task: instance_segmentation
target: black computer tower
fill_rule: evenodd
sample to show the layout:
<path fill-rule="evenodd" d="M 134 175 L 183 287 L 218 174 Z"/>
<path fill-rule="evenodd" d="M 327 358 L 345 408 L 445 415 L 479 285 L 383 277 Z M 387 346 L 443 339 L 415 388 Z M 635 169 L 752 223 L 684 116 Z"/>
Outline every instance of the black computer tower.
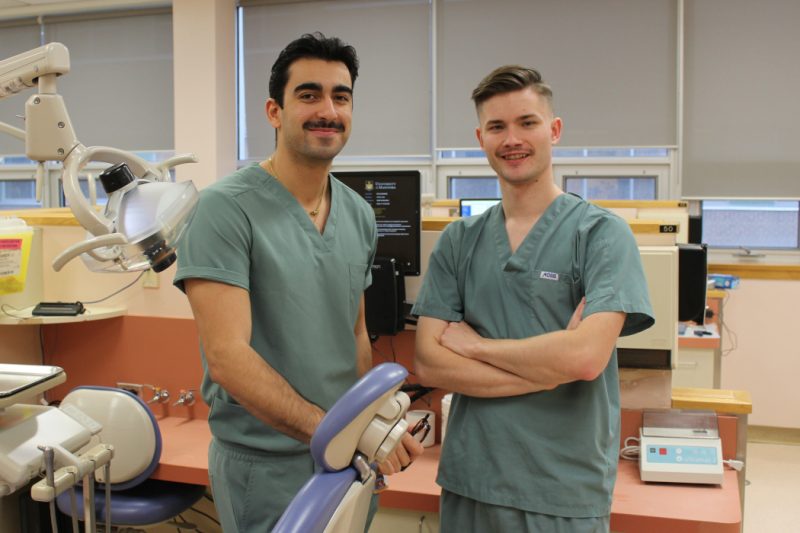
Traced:
<path fill-rule="evenodd" d="M 699 324 L 703 324 L 705 315 L 707 282 L 707 246 L 703 244 L 679 244 L 679 321 L 694 321 Z"/>
<path fill-rule="evenodd" d="M 695 244 L 701 244 L 703 241 L 702 233 L 703 231 L 703 220 L 701 215 L 690 215 L 688 221 L 688 243 Z"/>
<path fill-rule="evenodd" d="M 365 314 L 367 330 L 372 335 L 394 335 L 404 328 L 405 321 L 404 312 L 405 288 L 404 275 L 398 271 L 395 259 L 391 258 L 375 257 L 372 268 L 372 283 L 365 292 Z"/>

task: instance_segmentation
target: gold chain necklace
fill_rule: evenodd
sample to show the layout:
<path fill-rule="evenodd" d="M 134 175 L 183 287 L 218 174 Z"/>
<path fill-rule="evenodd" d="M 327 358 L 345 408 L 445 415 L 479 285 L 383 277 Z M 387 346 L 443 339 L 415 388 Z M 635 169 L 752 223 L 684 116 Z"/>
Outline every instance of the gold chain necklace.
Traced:
<path fill-rule="evenodd" d="M 327 183 L 327 176 L 323 183 L 322 191 L 321 192 L 316 207 L 312 210 L 307 213 L 314 219 L 317 217 L 320 211 L 321 205 L 325 195 Z M 280 181 L 274 167 L 272 156 L 270 156 L 267 161 L 268 170 L 274 177 Z"/>

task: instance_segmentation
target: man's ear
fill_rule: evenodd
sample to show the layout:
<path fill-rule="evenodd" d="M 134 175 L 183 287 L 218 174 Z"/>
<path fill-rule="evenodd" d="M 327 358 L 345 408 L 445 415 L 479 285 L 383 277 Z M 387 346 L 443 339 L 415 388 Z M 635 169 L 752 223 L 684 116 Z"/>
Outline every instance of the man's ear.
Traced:
<path fill-rule="evenodd" d="M 265 108 L 265 112 L 267 119 L 270 123 L 275 129 L 279 129 L 281 125 L 281 119 L 282 109 L 275 99 L 270 98 L 266 100 Z"/>
<path fill-rule="evenodd" d="M 552 144 L 557 144 L 560 140 L 563 124 L 561 117 L 555 117 L 551 124 L 551 140 Z"/>
<path fill-rule="evenodd" d="M 478 141 L 481 148 L 483 148 L 483 144 L 481 128 L 480 127 L 476 127 L 475 131 L 476 137 Z"/>

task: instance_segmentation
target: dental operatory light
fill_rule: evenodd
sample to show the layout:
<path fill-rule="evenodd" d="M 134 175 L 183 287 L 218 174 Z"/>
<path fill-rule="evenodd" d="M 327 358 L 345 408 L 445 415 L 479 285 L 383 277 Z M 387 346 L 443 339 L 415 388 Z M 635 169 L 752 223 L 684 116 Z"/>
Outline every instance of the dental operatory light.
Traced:
<path fill-rule="evenodd" d="M 25 141 L 26 156 L 37 163 L 36 183 L 37 199 L 41 199 L 41 183 L 45 176 L 44 161 L 63 161 L 62 185 L 67 203 L 77 220 L 89 233 L 86 240 L 68 248 L 54 259 L 53 267 L 57 272 L 69 261 L 80 255 L 88 268 L 94 271 L 121 272 L 152 269 L 159 272 L 169 267 L 176 259 L 175 248 L 197 205 L 198 193 L 191 181 L 176 183 L 171 182 L 170 169 L 179 164 L 197 161 L 193 154 L 177 156 L 155 165 L 130 152 L 104 146 L 86 147 L 79 142 L 72 127 L 63 99 L 56 91 L 56 78 L 69 72 L 69 52 L 61 42 L 49 44 L 0 61 L 0 99 L 37 86 L 38 93 L 30 97 L 25 104 L 25 130 L 0 122 L 0 130 Z M 91 161 L 110 163 L 112 167 L 105 171 L 101 180 L 110 199 L 102 214 L 92 205 L 79 187 L 79 172 Z"/>
<path fill-rule="evenodd" d="M 108 169 L 99 176 L 108 197 L 104 216 L 115 223 L 115 232 L 123 237 L 118 245 L 111 248 L 110 259 L 104 257 L 108 250 L 90 252 L 81 255 L 85 263 L 91 270 L 116 271 L 128 271 L 152 269 L 156 272 L 162 272 L 176 261 L 175 248 L 190 220 L 197 203 L 197 192 L 191 182 L 174 183 L 142 180 L 135 177 L 126 163 L 120 163 Z"/>

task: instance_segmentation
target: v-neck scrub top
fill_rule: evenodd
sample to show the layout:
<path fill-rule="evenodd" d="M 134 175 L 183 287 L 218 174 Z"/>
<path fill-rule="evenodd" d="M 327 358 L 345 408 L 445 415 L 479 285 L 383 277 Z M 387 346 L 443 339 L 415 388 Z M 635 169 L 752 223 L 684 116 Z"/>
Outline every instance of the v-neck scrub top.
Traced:
<path fill-rule="evenodd" d="M 282 184 L 258 165 L 243 168 L 201 191 L 199 206 L 178 251 L 178 268 L 174 284 L 182 289 L 184 279 L 201 278 L 240 287 L 248 291 L 251 305 L 253 349 L 303 397 L 326 410 L 357 380 L 356 349 L 354 330 L 362 294 L 371 282 L 371 266 L 377 242 L 377 232 L 374 211 L 359 195 L 334 178 L 330 176 L 331 206 L 323 234 L 319 232 L 303 208 Z M 203 354 L 204 373 L 201 390 L 204 400 L 210 405 L 209 424 L 214 437 L 226 443 L 276 453 L 305 452 L 308 446 L 268 426 L 250 414 L 210 378 L 206 360 Z"/>
<path fill-rule="evenodd" d="M 626 221 L 571 194 L 561 194 L 551 203 L 512 256 L 501 202 L 479 216 L 457 220 L 446 227 L 431 256 L 426 276 L 412 313 L 448 321 L 465 321 L 485 338 L 520 339 L 564 329 L 583 295 L 587 298 L 584 316 L 607 311 L 627 313 L 622 336 L 640 332 L 655 323 L 636 241 Z M 593 381 L 577 381 L 561 385 L 552 390 L 512 397 L 479 398 L 456 394 L 452 401 L 437 481 L 446 490 L 489 504 L 512 507 L 530 512 L 577 518 L 608 516 L 616 473 L 620 411 L 616 348 L 604 372 Z"/>

